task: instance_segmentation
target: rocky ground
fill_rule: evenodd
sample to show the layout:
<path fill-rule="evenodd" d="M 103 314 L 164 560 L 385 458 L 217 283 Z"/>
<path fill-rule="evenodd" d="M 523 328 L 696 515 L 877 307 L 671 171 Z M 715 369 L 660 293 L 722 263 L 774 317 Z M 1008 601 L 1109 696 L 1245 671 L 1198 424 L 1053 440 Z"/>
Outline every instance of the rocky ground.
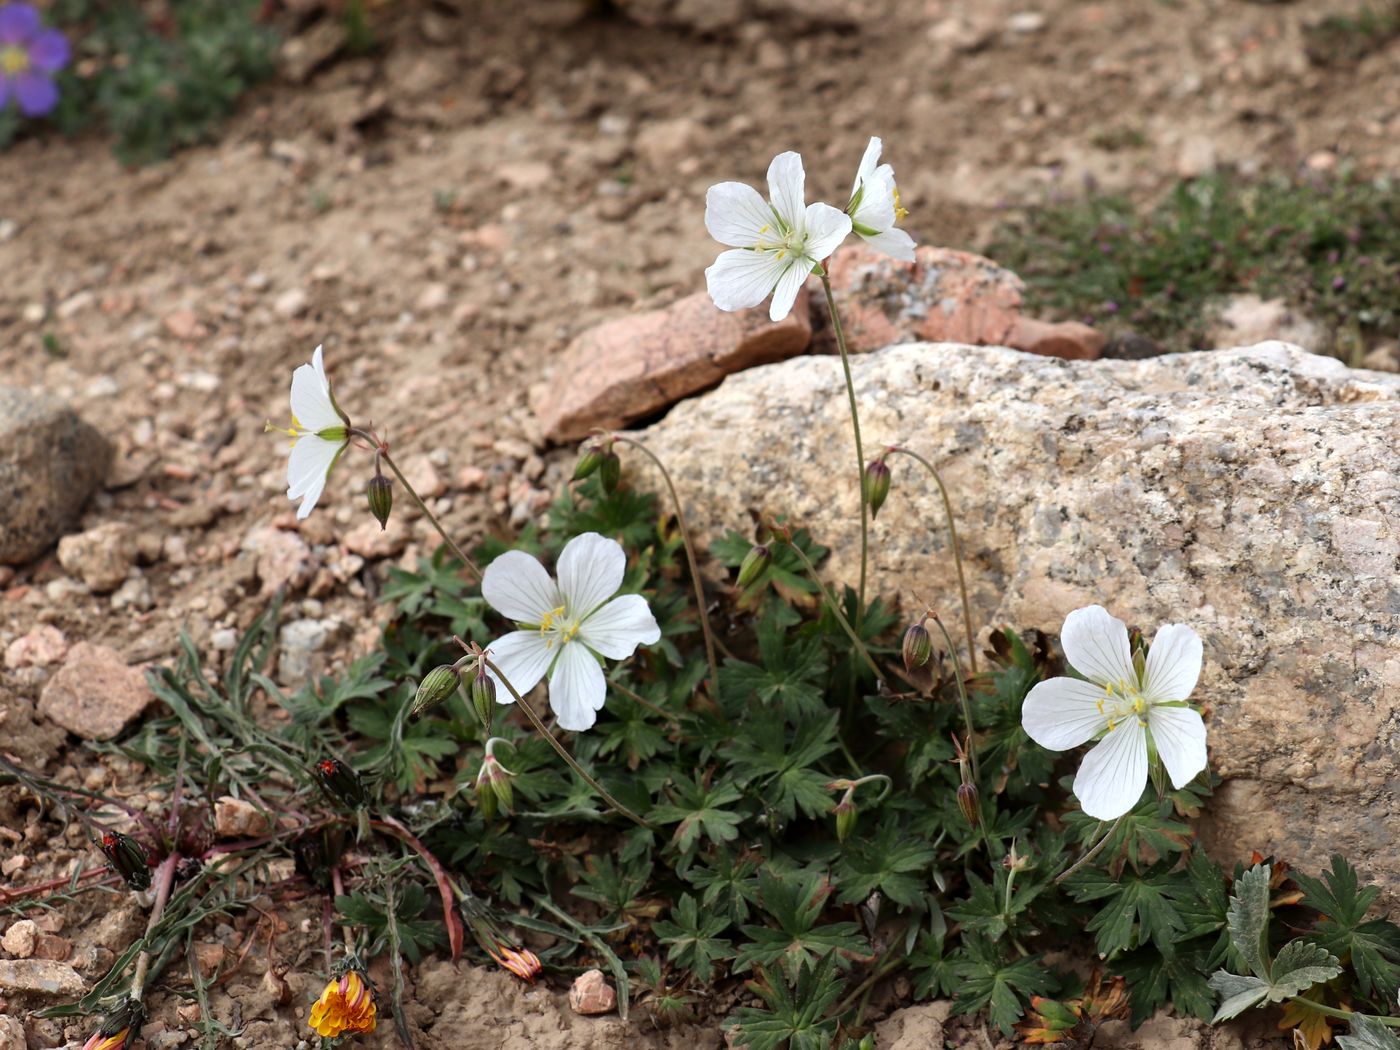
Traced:
<path fill-rule="evenodd" d="M 407 511 L 382 534 L 361 507 L 367 459 L 347 458 L 313 517 L 298 525 L 284 493 L 284 444 L 262 432 L 265 418 L 285 422 L 288 373 L 321 342 L 345 409 L 386 430 L 413 480 L 461 537 L 511 533 L 543 509 L 574 455 L 549 443 L 529 404 L 546 396 L 560 352 L 590 326 L 697 292 L 715 250 L 702 225 L 704 188 L 723 178 L 758 182 L 771 155 L 792 147 L 806 156 L 811 194 L 843 198 L 867 136 L 880 133 L 899 176 L 910 229 L 921 242 L 975 247 L 1002 209 L 1093 182 L 1146 199 L 1174 178 L 1214 167 L 1394 170 L 1400 154 L 1399 50 L 1393 44 L 1353 66 L 1324 68 L 1309 61 L 1302 27 L 1350 4 L 1045 0 L 1033 5 L 965 0 L 625 4 L 633 18 L 569 2 L 508 5 L 460 1 L 381 10 L 378 49 L 362 58 L 343 54 L 334 22 L 312 11 L 285 47 L 282 78 L 252 95 L 222 141 L 139 171 L 121 170 L 100 140 L 27 139 L 0 158 L 0 383 L 40 389 L 73 407 L 111 443 L 113 462 L 72 535 L 30 561 L 0 568 L 0 720 L 5 752 L 70 783 L 107 784 L 137 806 L 156 805 L 125 759 L 93 756 L 73 736 L 108 737 L 149 701 L 134 667 L 171 658 L 182 630 L 217 661 L 280 587 L 288 588 L 278 679 L 291 685 L 361 654 L 376 634 L 374 597 L 387 566 L 432 550 L 435 537 Z M 85 842 L 12 792 L 0 796 L 0 871 L 15 885 L 64 875 Z M 244 1046 L 290 1046 L 309 985 L 285 993 L 255 955 L 221 992 L 274 1026 Z M 93 972 L 129 931 L 89 922 L 91 903 L 50 919 L 44 951 Z M 564 1042 L 621 1046 L 621 1029 L 556 1013 L 542 1023 Z M 117 728 L 95 725 L 72 683 L 100 675 Z M 554 995 L 475 975 L 524 1015 Z M 30 1027 L 31 1046 L 60 1046 L 78 1033 L 53 1020 Z M 443 1013 L 432 987 L 461 987 L 425 972 L 418 984 L 424 1020 Z M 149 1045 L 179 1045 L 180 1019 L 172 1001 Z M 554 1046 L 520 1019 L 519 1045 Z M 250 932 L 229 927 L 219 944 L 239 952 Z M 15 996 L 0 958 L 0 999 Z M 464 1026 L 484 1008 L 462 1005 Z"/>

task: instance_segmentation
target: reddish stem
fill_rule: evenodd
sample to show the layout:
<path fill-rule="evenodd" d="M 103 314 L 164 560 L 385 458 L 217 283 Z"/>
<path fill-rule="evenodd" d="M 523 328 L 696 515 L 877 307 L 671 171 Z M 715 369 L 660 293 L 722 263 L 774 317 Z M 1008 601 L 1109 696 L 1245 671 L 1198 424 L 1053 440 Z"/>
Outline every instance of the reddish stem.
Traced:
<path fill-rule="evenodd" d="M 370 825 L 385 831 L 409 845 L 417 853 L 433 874 L 442 902 L 453 962 L 458 959 L 462 950 L 464 933 L 460 920 L 453 905 L 455 898 L 450 880 L 436 857 L 405 827 L 393 817 L 386 814 L 379 820 L 372 820 Z"/>

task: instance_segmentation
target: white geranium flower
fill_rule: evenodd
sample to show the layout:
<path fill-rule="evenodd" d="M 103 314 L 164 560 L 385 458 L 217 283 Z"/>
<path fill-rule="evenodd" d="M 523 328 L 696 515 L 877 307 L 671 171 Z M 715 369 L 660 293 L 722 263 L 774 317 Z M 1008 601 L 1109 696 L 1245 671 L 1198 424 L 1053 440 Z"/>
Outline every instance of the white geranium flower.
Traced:
<path fill-rule="evenodd" d="M 1069 613 L 1062 632 L 1062 644 L 1069 664 L 1089 681 L 1059 676 L 1036 684 L 1027 696 L 1023 709 L 1023 725 L 1030 738 L 1048 749 L 1061 752 L 1096 738 L 1099 742 L 1086 755 L 1072 786 L 1084 812 L 1100 820 L 1114 820 L 1129 810 L 1138 802 L 1148 777 L 1149 743 L 1154 746 L 1175 788 L 1182 788 L 1207 766 L 1206 731 L 1200 714 L 1185 704 L 1197 682 L 1202 666 L 1202 643 L 1196 632 L 1183 624 L 1169 624 L 1159 629 L 1140 672 L 1132 656 L 1125 624 L 1097 605 Z"/>
<path fill-rule="evenodd" d="M 712 186 L 707 193 L 705 222 L 711 236 L 733 249 L 722 253 L 705 272 L 709 294 L 720 309 L 730 311 L 757 306 L 771 294 L 770 318 L 776 322 L 789 315 L 800 288 L 817 265 L 837 248 L 852 228 L 850 216 L 824 202 L 805 205 L 805 176 L 800 154 L 785 151 L 773 159 L 767 172 L 770 200 L 766 202 L 753 187 L 732 181 Z"/>
<path fill-rule="evenodd" d="M 631 656 L 637 646 L 656 643 L 662 635 L 644 597 L 634 594 L 613 597 L 623 582 L 627 558 L 618 542 L 595 533 L 584 533 L 570 540 L 559 557 L 557 584 L 535 558 L 519 551 L 508 551 L 485 568 L 481 592 L 490 605 L 521 628 L 490 644 L 487 656 L 522 697 L 546 675 L 549 681 L 549 703 L 563 729 L 580 732 L 592 727 L 605 700 L 606 684 L 599 657 L 622 659 Z M 514 699 L 488 667 L 498 686 L 497 702 L 510 704 Z"/>
<path fill-rule="evenodd" d="M 265 429 L 289 435 L 293 442 L 288 464 L 288 498 L 302 500 L 296 518 L 305 519 L 316 505 L 331 470 L 350 442 L 350 421 L 335 402 L 322 360 L 322 347 L 318 345 L 314 352 L 311 364 L 299 366 L 293 374 L 290 396 L 292 423 L 291 428 L 277 428 L 268 423 Z"/>
<path fill-rule="evenodd" d="M 915 261 L 914 242 L 908 233 L 894 226 L 908 214 L 900 205 L 899 194 L 891 165 L 878 163 L 882 148 L 881 138 L 872 136 L 864 153 L 853 185 L 851 197 L 846 209 L 852 220 L 852 229 L 874 248 L 902 261 Z"/>

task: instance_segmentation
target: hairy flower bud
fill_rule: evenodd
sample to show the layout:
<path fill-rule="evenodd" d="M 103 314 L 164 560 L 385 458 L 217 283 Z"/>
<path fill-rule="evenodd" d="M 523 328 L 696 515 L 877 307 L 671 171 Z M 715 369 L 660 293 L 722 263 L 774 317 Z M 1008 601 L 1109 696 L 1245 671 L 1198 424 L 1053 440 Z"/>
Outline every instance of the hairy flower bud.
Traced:
<path fill-rule="evenodd" d="M 410 717 L 417 717 L 447 700 L 458 687 L 460 683 L 459 671 L 452 665 L 441 665 L 431 670 L 422 680 L 410 708 Z"/>
<path fill-rule="evenodd" d="M 490 733 L 496 704 L 496 685 L 493 679 L 488 675 L 484 663 L 479 663 L 470 688 L 470 695 L 473 707 L 484 728 Z"/>
<path fill-rule="evenodd" d="M 367 498 L 369 507 L 374 517 L 380 522 L 382 532 L 387 526 L 387 522 L 392 508 L 393 498 L 393 492 L 392 483 L 388 477 L 377 471 L 370 480 L 367 487 Z"/>
<path fill-rule="evenodd" d="M 577 463 L 572 477 L 573 481 L 582 481 L 597 471 L 601 465 L 605 454 L 609 450 L 599 442 L 594 442 L 585 447 Z"/>
<path fill-rule="evenodd" d="M 891 471 L 883 458 L 877 458 L 866 465 L 864 476 L 865 497 L 869 505 L 872 519 L 883 505 L 889 493 L 891 481 Z"/>
<path fill-rule="evenodd" d="M 969 781 L 960 784 L 957 790 L 957 801 L 959 809 L 971 827 L 976 828 L 980 823 L 981 818 L 980 807 L 980 796 L 976 784 Z"/>
<path fill-rule="evenodd" d="M 929 631 L 919 622 L 911 625 L 904 634 L 902 646 L 903 660 L 907 671 L 911 673 L 917 668 L 925 666 L 932 657 L 932 642 Z"/>
<path fill-rule="evenodd" d="M 601 454 L 598 471 L 602 485 L 605 491 L 610 494 L 615 491 L 620 481 L 621 469 L 621 460 L 617 453 L 612 448 L 607 448 Z"/>
<path fill-rule="evenodd" d="M 746 588 L 761 578 L 771 565 L 773 560 L 771 550 L 767 544 L 760 544 L 755 546 L 747 553 L 740 566 L 736 582 L 740 589 Z"/>
<path fill-rule="evenodd" d="M 355 770 L 333 755 L 322 759 L 315 763 L 312 769 L 313 777 L 329 800 L 334 804 L 351 808 L 360 808 L 366 804 L 367 798 L 362 782 Z"/>
<path fill-rule="evenodd" d="M 839 842 L 844 843 L 855 828 L 858 817 L 858 810 L 853 800 L 848 796 L 835 805 L 831 811 L 835 817 L 836 834 Z"/>
<path fill-rule="evenodd" d="M 120 832 L 108 830 L 103 833 L 99 843 L 99 847 L 113 868 L 132 890 L 146 890 L 151 884 L 151 864 L 149 855 L 145 847 L 132 837 Z"/>

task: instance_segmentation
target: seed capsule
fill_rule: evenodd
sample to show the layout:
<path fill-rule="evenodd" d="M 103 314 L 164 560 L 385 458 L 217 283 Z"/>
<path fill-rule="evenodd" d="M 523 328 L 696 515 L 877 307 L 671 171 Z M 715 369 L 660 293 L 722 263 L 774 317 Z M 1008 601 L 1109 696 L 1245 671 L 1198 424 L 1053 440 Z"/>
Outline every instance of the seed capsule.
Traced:
<path fill-rule="evenodd" d="M 473 706 L 477 715 L 488 734 L 490 733 L 496 702 L 496 686 L 494 680 L 487 674 L 484 664 L 479 664 L 472 682 L 470 693 Z"/>
<path fill-rule="evenodd" d="M 870 507 L 871 517 L 875 517 L 887 498 L 891 482 L 891 472 L 884 458 L 872 460 L 865 468 L 864 479 L 865 497 Z"/>
<path fill-rule="evenodd" d="M 389 478 L 377 472 L 369 481 L 367 488 L 367 501 L 372 514 L 379 522 L 383 531 L 386 527 L 392 507 L 393 499 L 393 492 L 392 483 Z"/>
<path fill-rule="evenodd" d="M 313 777 L 329 800 L 334 804 L 350 808 L 360 808 L 366 804 L 367 798 L 363 784 L 355 770 L 338 758 L 331 755 L 316 762 L 312 769 Z"/>
<path fill-rule="evenodd" d="M 971 827 L 976 828 L 981 822 L 979 790 L 974 782 L 964 782 L 957 788 L 957 802 L 960 810 Z"/>
<path fill-rule="evenodd" d="M 120 832 L 108 830 L 103 833 L 99 846 L 113 868 L 132 890 L 146 890 L 151 884 L 150 857 L 145 847 L 132 837 Z"/>
<path fill-rule="evenodd" d="M 858 810 L 854 802 L 849 797 L 843 799 L 831 810 L 835 817 L 836 834 L 839 842 L 844 843 L 855 828 L 858 818 Z"/>
<path fill-rule="evenodd" d="M 452 665 L 441 665 L 431 670 L 422 680 L 410 709 L 410 717 L 417 717 L 447 700 L 460 685 L 459 671 Z"/>
<path fill-rule="evenodd" d="M 744 558 L 740 566 L 736 583 L 741 590 L 746 588 L 761 578 L 771 565 L 773 560 L 770 548 L 765 543 L 753 547 Z"/>
<path fill-rule="evenodd" d="M 582 481 L 597 471 L 601 465 L 606 449 L 601 444 L 594 442 L 585 447 L 577 463 L 572 477 L 573 481 Z"/>
<path fill-rule="evenodd" d="M 932 657 L 932 640 L 928 631 L 920 621 L 911 625 L 904 634 L 902 645 L 903 660 L 907 671 L 911 673 L 917 668 L 925 666 Z"/>
<path fill-rule="evenodd" d="M 614 449 L 608 448 L 602 452 L 598 470 L 601 482 L 605 491 L 610 494 L 615 491 L 620 481 L 621 467 L 620 458 Z"/>

